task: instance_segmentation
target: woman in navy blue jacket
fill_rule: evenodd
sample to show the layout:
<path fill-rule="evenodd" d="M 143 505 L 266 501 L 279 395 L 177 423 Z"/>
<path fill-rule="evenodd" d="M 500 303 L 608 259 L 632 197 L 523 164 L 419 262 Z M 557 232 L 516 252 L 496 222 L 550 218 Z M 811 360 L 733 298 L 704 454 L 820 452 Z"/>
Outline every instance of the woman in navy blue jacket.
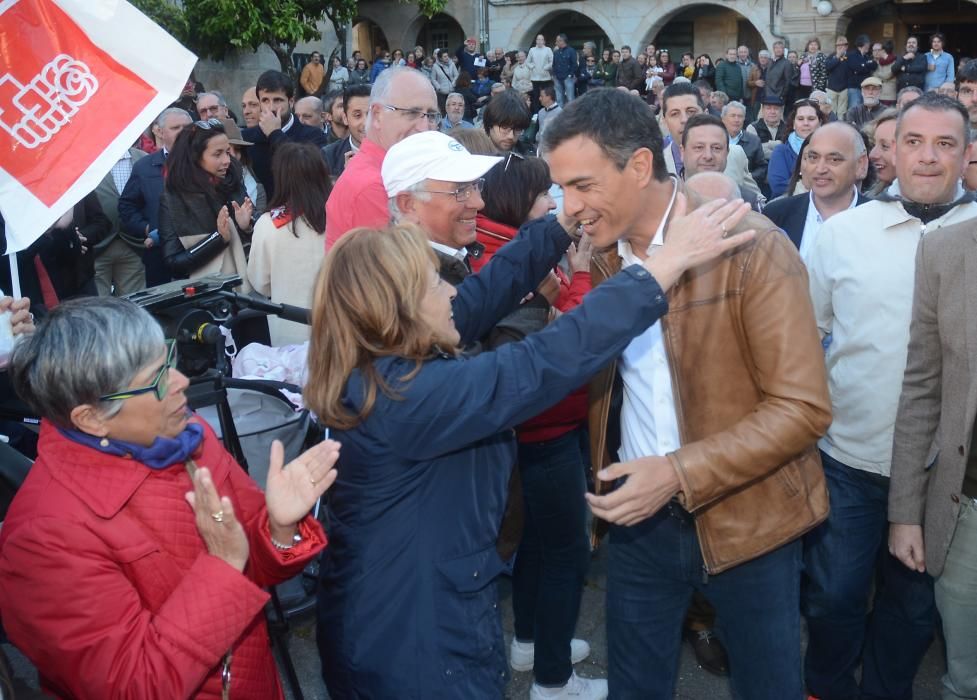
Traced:
<path fill-rule="evenodd" d="M 306 399 L 342 445 L 329 507 L 329 547 L 322 561 L 317 633 L 324 678 L 331 698 L 472 699 L 501 697 L 508 676 L 494 580 L 504 566 L 494 549 L 516 451 L 512 427 L 541 412 L 587 380 L 668 310 L 665 292 L 689 266 L 708 260 L 750 237 L 722 237 L 749 210 L 744 206 L 711 203 L 671 222 L 667 244 L 641 266 L 631 266 L 589 294 L 581 305 L 528 339 L 466 359 L 455 349 L 481 337 L 541 281 L 571 243 L 563 225 L 551 216 L 531 222 L 476 275 L 469 276 L 456 290 L 438 277 L 435 257 L 424 235 L 415 228 L 359 229 L 344 236 L 326 258 L 316 286 Z"/>

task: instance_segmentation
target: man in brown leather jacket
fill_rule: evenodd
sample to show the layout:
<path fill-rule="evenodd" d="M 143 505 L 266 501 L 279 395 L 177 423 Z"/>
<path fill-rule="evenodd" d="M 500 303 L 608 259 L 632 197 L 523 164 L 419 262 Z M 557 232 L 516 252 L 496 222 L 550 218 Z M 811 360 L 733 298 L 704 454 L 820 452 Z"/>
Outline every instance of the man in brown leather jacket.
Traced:
<path fill-rule="evenodd" d="M 688 271 L 669 292 L 669 314 L 626 348 L 620 359 L 594 379 L 591 386 L 591 451 L 601 492 L 623 481 L 623 485 L 606 495 L 587 495 L 595 515 L 611 523 L 607 607 L 610 696 L 646 700 L 673 698 L 683 615 L 693 591 L 700 590 L 718 611 L 719 631 L 728 648 L 734 694 L 754 700 L 799 700 L 802 696 L 799 601 L 801 545 L 797 538 L 827 517 L 828 500 L 815 443 L 830 423 L 830 406 L 821 346 L 809 298 L 807 275 L 792 243 L 764 217 L 749 213 L 731 232 L 753 229 L 758 235 L 717 262 Z M 592 273 L 595 285 L 625 265 L 655 254 L 671 216 L 698 205 L 665 170 L 660 129 L 644 103 L 619 91 L 597 90 L 571 103 L 544 134 L 543 148 L 554 181 L 563 187 L 565 214 L 579 220 L 603 254 L 594 257 Z"/>

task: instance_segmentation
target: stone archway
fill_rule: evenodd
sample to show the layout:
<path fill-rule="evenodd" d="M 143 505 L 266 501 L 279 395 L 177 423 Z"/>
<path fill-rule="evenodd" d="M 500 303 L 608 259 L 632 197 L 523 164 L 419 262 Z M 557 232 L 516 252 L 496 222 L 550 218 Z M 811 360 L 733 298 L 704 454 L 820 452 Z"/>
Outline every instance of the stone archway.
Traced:
<path fill-rule="evenodd" d="M 510 41 L 506 44 L 507 48 L 527 50 L 534 45 L 536 34 L 543 33 L 549 46 L 553 47 L 556 34 L 562 32 L 567 34 L 570 46 L 580 49 L 585 41 L 592 41 L 597 44 L 599 50 L 616 42 L 612 22 L 600 12 L 588 6 L 586 14 L 574 9 L 541 6 L 526 15 L 520 23 L 521 30 L 514 31 Z"/>
<path fill-rule="evenodd" d="M 405 41 L 405 47 L 412 48 L 419 45 L 424 49 L 426 55 L 431 55 L 435 49 L 448 49 L 453 51 L 464 43 L 465 37 L 465 32 L 460 22 L 450 14 L 442 12 L 435 15 L 429 19 L 421 14 L 411 24 L 405 33 L 405 37 L 414 37 Z"/>
<path fill-rule="evenodd" d="M 632 49 L 634 53 L 641 51 L 649 43 L 654 43 L 659 48 L 668 48 L 674 59 L 686 50 L 698 55 L 706 52 L 715 60 L 723 55 L 726 48 L 743 44 L 749 46 L 754 57 L 757 51 L 772 45 L 774 38 L 767 27 L 767 18 L 757 15 L 762 6 L 750 8 L 741 5 L 734 9 L 725 4 L 709 2 L 696 2 L 676 7 L 665 13 L 649 12 L 633 36 L 640 37 L 640 41 Z M 664 32 L 667 27 L 670 31 Z"/>
<path fill-rule="evenodd" d="M 378 23 L 366 17 L 360 16 L 353 20 L 351 24 L 350 37 L 351 52 L 359 51 L 370 66 L 374 60 L 377 50 L 389 50 L 390 46 L 385 33 Z"/>

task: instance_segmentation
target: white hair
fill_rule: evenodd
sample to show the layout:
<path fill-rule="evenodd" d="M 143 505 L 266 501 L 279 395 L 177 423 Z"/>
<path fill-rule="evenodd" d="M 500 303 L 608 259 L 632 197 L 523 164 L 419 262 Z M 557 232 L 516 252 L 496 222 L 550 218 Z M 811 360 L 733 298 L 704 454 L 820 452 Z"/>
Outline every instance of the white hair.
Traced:
<path fill-rule="evenodd" d="M 426 180 L 410 186 L 398 193 L 388 199 L 388 209 L 391 219 L 391 223 L 396 224 L 401 223 L 404 215 L 397 204 L 397 195 L 404 193 L 408 193 L 413 197 L 421 201 L 428 201 L 432 198 L 424 189 L 427 181 Z"/>
<path fill-rule="evenodd" d="M 380 72 L 371 90 L 365 127 L 368 132 L 371 129 L 373 112 L 372 107 L 376 104 L 386 105 L 387 99 L 392 89 L 393 82 L 400 76 L 405 75 L 410 75 L 415 76 L 419 79 L 423 79 L 423 74 L 419 73 L 416 69 L 405 66 L 393 66 Z"/>
<path fill-rule="evenodd" d="M 724 105 L 721 112 L 721 116 L 725 116 L 732 109 L 737 109 L 743 112 L 745 117 L 747 110 L 744 104 L 738 101 L 734 100 Z"/>

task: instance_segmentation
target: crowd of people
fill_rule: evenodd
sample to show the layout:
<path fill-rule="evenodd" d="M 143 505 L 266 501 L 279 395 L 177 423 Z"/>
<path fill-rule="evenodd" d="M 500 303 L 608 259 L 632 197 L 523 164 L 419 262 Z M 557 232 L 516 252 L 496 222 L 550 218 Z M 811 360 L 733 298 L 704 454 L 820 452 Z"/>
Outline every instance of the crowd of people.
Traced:
<path fill-rule="evenodd" d="M 940 624 L 947 646 L 944 698 L 977 698 L 977 375 L 977 315 L 977 59 L 956 65 L 936 33 L 926 54 L 912 36 L 899 56 L 890 43 L 840 37 L 829 56 L 813 38 L 802 52 L 729 47 L 722 59 L 656 50 L 572 48 L 562 33 L 550 48 L 541 34 L 529 50 L 478 52 L 474 38 L 455 51 L 382 51 L 372 61 L 314 55 L 296 83 L 280 71 L 264 71 L 241 97 L 239 121 L 222 94 L 188 82 L 185 93 L 114 166 L 98 187 L 20 256 L 26 300 L 3 299 L 19 340 L 9 366 L 13 389 L 43 421 L 34 466 L 0 530 L 0 613 L 7 635 L 38 667 L 43 688 L 63 697 L 282 697 L 261 612 L 270 586 L 321 557 L 316 633 L 324 681 L 332 698 L 498 698 L 513 670 L 535 673 L 530 698 L 672 698 L 683 638 L 705 669 L 729 677 L 735 696 L 759 700 L 905 698 Z M 277 319 L 246 337 L 276 348 L 308 343 L 305 400 L 332 437 L 287 465 L 275 445 L 264 494 L 248 480 L 203 420 L 189 412 L 174 344 L 146 312 L 115 295 L 215 272 L 238 274 L 243 291 L 312 310 L 311 326 Z M 574 636 L 592 545 L 603 540 L 608 552 L 608 680 L 580 677 L 573 667 L 592 653 L 589 642 Z M 511 574 L 515 636 L 505 646 L 495 581 Z M 327 500 L 326 531 L 308 512 L 321 495 Z"/>

